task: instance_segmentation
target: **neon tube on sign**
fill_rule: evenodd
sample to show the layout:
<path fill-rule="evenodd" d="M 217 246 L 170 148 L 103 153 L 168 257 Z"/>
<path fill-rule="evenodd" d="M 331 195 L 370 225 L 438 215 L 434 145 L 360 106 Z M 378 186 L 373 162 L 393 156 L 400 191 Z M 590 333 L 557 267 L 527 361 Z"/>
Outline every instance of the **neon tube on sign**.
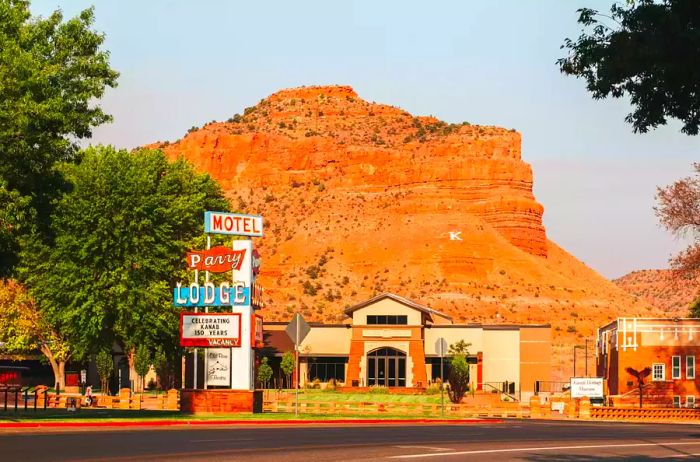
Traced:
<path fill-rule="evenodd" d="M 187 264 L 190 269 L 196 269 L 202 271 L 208 271 L 218 273 L 234 270 L 240 271 L 246 251 L 245 249 L 235 250 L 222 246 L 217 246 L 207 250 L 187 252 Z"/>
<path fill-rule="evenodd" d="M 202 307 L 205 306 L 246 306 L 250 305 L 250 288 L 239 285 L 232 286 L 227 282 L 223 282 L 218 287 L 211 283 L 207 283 L 201 285 L 194 283 L 188 286 L 183 287 L 179 282 L 173 290 L 173 302 L 174 306 Z"/>
<path fill-rule="evenodd" d="M 252 236 L 263 237 L 263 222 L 261 216 L 207 211 L 204 218 L 205 226 L 205 233 L 245 236 Z"/>

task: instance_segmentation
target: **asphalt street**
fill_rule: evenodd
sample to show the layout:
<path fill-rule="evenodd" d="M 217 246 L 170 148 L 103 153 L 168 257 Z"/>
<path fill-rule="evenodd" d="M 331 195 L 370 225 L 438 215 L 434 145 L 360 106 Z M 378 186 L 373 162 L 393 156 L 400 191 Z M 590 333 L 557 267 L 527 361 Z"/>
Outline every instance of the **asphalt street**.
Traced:
<path fill-rule="evenodd" d="M 686 425 L 634 424 L 513 420 L 500 423 L 472 424 L 457 424 L 315 425 L 271 427 L 267 426 L 148 428 L 144 429 L 46 430 L 8 429 L 0 430 L 0 461 L 143 461 L 147 460 L 246 461 L 393 461 L 427 461 L 492 460 L 553 461 L 644 460 L 673 459 L 700 460 L 700 426 Z"/>

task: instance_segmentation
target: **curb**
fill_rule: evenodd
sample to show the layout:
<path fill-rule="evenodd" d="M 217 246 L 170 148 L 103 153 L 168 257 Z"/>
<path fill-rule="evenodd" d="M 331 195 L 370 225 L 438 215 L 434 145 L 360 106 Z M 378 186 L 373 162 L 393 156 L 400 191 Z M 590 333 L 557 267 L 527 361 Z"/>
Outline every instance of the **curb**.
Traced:
<path fill-rule="evenodd" d="M 82 428 L 91 427 L 159 427 L 220 425 L 259 426 L 309 425 L 330 424 L 354 425 L 379 424 L 391 424 L 395 425 L 406 424 L 432 424 L 439 423 L 463 424 L 504 423 L 499 419 L 387 419 L 332 419 L 330 420 L 283 420 L 277 421 L 269 420 L 167 420 L 143 421 L 86 422 L 12 422 L 0 423 L 0 429 L 5 428 L 73 428 L 78 427 Z"/>

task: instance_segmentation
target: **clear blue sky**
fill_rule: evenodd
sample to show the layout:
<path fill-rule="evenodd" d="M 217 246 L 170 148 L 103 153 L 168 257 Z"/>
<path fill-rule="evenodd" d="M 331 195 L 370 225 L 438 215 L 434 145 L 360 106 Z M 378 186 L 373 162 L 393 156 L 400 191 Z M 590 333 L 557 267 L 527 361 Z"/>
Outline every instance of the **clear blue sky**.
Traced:
<path fill-rule="evenodd" d="M 535 195 L 545 208 L 544 220 L 549 237 L 604 275 L 613 278 L 635 269 L 665 267 L 669 255 L 683 246 L 658 225 L 653 213 L 655 187 L 690 174 L 692 161 L 700 161 L 700 138 L 681 134 L 677 123 L 646 135 L 635 135 L 623 120 L 630 108 L 624 100 L 592 101 L 582 82 L 560 74 L 554 62 L 564 53 L 559 48 L 565 38 L 579 35 L 575 10 L 583 5 L 608 11 L 611 1 L 421 1 L 294 2 L 174 1 L 123 1 L 43 0 L 32 2 L 33 13 L 45 15 L 60 7 L 68 17 L 95 3 L 97 29 L 107 33 L 106 48 L 112 52 L 112 66 L 121 72 L 120 85 L 103 100 L 104 107 L 114 115 L 114 123 L 97 130 L 92 141 L 127 147 L 181 137 L 190 126 L 227 118 L 280 88 L 318 84 L 349 84 L 365 99 L 399 106 L 415 114 L 432 114 L 449 122 L 464 121 L 515 128 L 523 134 L 523 158 L 535 168 Z"/>

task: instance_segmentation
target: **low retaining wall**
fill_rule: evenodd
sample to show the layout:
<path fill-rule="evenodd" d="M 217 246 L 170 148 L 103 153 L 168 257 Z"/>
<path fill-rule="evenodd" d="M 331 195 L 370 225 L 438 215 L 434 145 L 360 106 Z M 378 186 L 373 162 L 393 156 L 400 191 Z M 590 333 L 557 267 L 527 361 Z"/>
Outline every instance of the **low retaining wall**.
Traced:
<path fill-rule="evenodd" d="M 676 408 L 622 408 L 600 407 L 592 407 L 590 410 L 590 419 L 611 420 L 640 421 L 700 421 L 700 409 Z"/>
<path fill-rule="evenodd" d="M 245 412 L 256 413 L 262 412 L 263 402 L 262 390 L 251 391 L 241 390 L 228 390 L 224 389 L 212 390 L 200 390 L 186 389 L 181 391 L 180 407 L 182 412 L 197 414 L 206 414 L 229 413 Z"/>

